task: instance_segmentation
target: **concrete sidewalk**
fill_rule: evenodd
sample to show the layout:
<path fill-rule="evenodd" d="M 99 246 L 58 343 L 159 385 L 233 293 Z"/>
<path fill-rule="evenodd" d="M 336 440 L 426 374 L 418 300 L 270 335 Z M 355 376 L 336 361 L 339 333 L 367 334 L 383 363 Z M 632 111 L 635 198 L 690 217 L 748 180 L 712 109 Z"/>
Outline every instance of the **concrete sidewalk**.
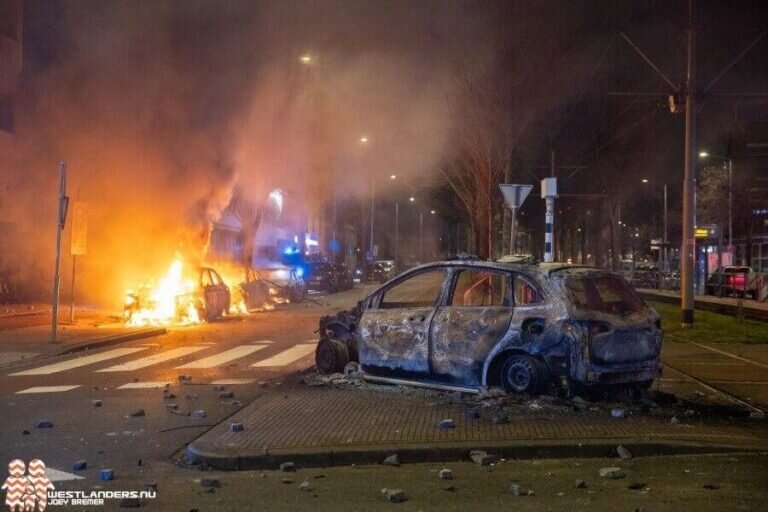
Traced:
<path fill-rule="evenodd" d="M 575 411 L 570 402 L 548 397 L 527 400 L 519 399 L 510 407 L 499 407 L 471 398 L 460 398 L 442 393 L 390 386 L 354 386 L 350 384 L 327 387 L 311 387 L 298 383 L 288 384 L 286 389 L 268 389 L 251 404 L 189 445 L 186 454 L 188 459 L 220 469 L 273 469 L 283 462 L 291 461 L 304 467 L 380 463 L 388 454 L 397 453 L 403 462 L 466 460 L 471 449 L 481 449 L 506 458 L 615 456 L 616 445 L 621 443 L 637 455 L 647 454 L 713 452 L 731 449 L 768 449 L 768 429 L 763 421 L 746 418 L 710 420 L 705 412 L 686 417 L 686 410 L 658 408 L 643 412 L 625 406 L 626 418 L 612 418 L 610 403 L 589 403 L 586 410 Z M 440 422 L 446 419 L 454 420 L 455 428 L 440 428 Z M 244 431 L 231 431 L 231 423 L 241 423 Z"/>
<path fill-rule="evenodd" d="M 731 316 L 740 312 L 744 317 L 759 320 L 768 321 L 768 303 L 762 303 L 752 299 L 740 299 L 733 297 L 719 297 L 708 295 L 695 295 L 694 300 L 695 308 L 717 312 Z M 641 288 L 636 290 L 645 300 L 655 300 L 663 302 L 680 302 L 680 292 L 666 290 L 644 289 Z"/>

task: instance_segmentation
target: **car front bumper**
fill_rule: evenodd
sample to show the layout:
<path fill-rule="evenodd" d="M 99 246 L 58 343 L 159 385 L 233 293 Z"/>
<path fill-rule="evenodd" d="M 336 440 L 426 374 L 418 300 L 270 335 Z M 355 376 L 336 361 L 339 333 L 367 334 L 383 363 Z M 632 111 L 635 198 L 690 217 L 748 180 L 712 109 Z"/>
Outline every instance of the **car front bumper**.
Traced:
<path fill-rule="evenodd" d="M 662 363 L 657 360 L 651 360 L 642 363 L 638 363 L 619 365 L 614 364 L 605 366 L 589 365 L 586 369 L 584 376 L 583 383 L 589 385 L 631 384 L 656 379 L 662 375 Z"/>

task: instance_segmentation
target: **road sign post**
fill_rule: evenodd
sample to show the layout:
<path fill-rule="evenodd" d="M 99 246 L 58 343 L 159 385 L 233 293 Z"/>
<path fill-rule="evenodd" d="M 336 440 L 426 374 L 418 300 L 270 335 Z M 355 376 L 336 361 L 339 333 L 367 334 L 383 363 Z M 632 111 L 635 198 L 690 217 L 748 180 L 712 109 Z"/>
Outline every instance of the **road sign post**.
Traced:
<path fill-rule="evenodd" d="M 56 343 L 57 331 L 59 298 L 60 270 L 61 236 L 65 225 L 69 199 L 66 195 L 66 162 L 62 161 L 60 164 L 60 182 L 58 210 L 56 225 L 57 232 L 54 275 L 52 307 L 52 326 L 51 343 Z"/>
<path fill-rule="evenodd" d="M 516 219 L 517 209 L 520 208 L 532 189 L 533 185 L 517 184 L 499 184 L 500 188 L 507 205 L 511 210 L 512 214 L 511 219 L 511 224 L 510 255 L 516 254 L 516 238 L 515 234 L 516 228 Z"/>
<path fill-rule="evenodd" d="M 544 262 L 553 262 L 553 252 L 554 248 L 553 244 L 554 226 L 554 200 L 557 196 L 557 178 L 552 177 L 542 179 L 541 184 L 541 197 L 545 199 L 546 204 L 545 223 L 545 239 Z"/>

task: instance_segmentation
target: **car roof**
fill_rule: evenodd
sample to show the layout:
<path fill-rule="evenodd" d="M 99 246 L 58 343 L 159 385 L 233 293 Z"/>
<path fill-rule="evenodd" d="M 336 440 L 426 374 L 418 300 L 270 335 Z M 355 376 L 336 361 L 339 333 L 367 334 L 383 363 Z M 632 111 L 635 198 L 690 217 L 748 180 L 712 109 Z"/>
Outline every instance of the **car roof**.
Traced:
<path fill-rule="evenodd" d="M 495 261 L 490 261 L 474 259 L 454 259 L 434 262 L 424 264 L 414 267 L 408 271 L 409 273 L 420 269 L 447 266 L 456 266 L 486 268 L 501 270 L 513 271 L 528 275 L 532 277 L 543 278 L 551 277 L 554 273 L 565 275 L 579 275 L 591 273 L 602 273 L 609 274 L 613 273 L 611 270 L 587 265 L 581 265 L 561 263 L 554 262 L 550 263 L 541 263 L 537 265 L 524 263 L 511 263 Z"/>

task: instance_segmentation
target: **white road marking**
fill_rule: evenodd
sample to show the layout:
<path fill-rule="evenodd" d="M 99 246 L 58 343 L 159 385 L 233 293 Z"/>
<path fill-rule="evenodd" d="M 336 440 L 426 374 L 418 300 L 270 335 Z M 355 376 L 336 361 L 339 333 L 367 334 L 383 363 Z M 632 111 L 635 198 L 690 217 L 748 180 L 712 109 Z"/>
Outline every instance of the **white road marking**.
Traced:
<path fill-rule="evenodd" d="M 152 382 L 134 382 L 125 384 L 116 388 L 117 389 L 143 389 L 158 388 L 162 388 L 170 384 L 170 382 L 158 381 Z"/>
<path fill-rule="evenodd" d="M 124 363 L 100 370 L 97 372 L 110 372 L 131 371 L 144 368 L 146 367 L 182 357 L 195 352 L 209 348 L 205 346 L 193 346 L 189 347 L 181 347 L 135 360 Z"/>
<path fill-rule="evenodd" d="M 78 480 L 84 479 L 84 477 L 49 467 L 46 467 L 45 471 L 45 475 L 50 481 L 55 482 L 67 481 Z"/>
<path fill-rule="evenodd" d="M 222 379 L 215 381 L 211 382 L 212 385 L 241 385 L 254 383 L 257 380 L 253 379 Z"/>
<path fill-rule="evenodd" d="M 724 351 L 702 344 L 695 342 L 691 342 L 692 344 L 711 351 L 731 357 L 738 360 L 742 361 L 764 368 L 768 368 L 768 365 L 735 355 L 728 352 Z"/>
<path fill-rule="evenodd" d="M 146 347 L 133 347 L 131 348 L 119 348 L 87 356 L 74 358 L 66 361 L 11 374 L 11 376 L 46 375 L 61 372 L 115 358 L 127 355 L 147 349 Z"/>
<path fill-rule="evenodd" d="M 203 369 L 215 367 L 233 360 L 241 358 L 267 347 L 267 345 L 247 345 L 243 346 L 239 346 L 211 356 L 184 364 L 175 368 L 177 369 Z"/>
<path fill-rule="evenodd" d="M 285 366 L 307 356 L 315 351 L 317 343 L 315 341 L 310 343 L 304 343 L 296 345 L 277 354 L 267 359 L 258 362 L 252 365 L 252 367 L 274 367 Z"/>
<path fill-rule="evenodd" d="M 15 394 L 26 394 L 49 393 L 53 393 L 69 391 L 76 388 L 80 387 L 80 385 L 61 385 L 59 386 L 43 386 L 27 388 L 27 389 L 16 392 Z"/>

